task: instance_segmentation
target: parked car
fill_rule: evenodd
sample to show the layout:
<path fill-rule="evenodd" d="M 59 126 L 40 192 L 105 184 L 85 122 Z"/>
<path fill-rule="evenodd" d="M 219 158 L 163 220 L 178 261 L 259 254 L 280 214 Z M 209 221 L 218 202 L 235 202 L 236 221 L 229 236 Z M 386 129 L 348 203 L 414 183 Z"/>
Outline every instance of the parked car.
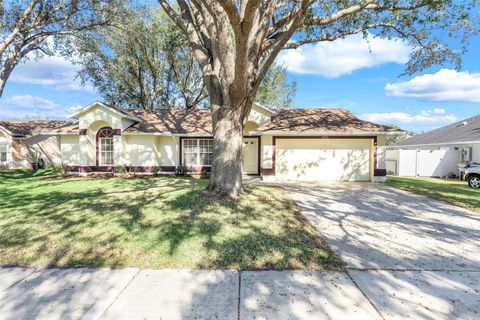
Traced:
<path fill-rule="evenodd" d="M 467 181 L 469 186 L 473 188 L 480 188 L 480 163 L 472 163 L 465 166 L 464 176 L 466 181 Z"/>

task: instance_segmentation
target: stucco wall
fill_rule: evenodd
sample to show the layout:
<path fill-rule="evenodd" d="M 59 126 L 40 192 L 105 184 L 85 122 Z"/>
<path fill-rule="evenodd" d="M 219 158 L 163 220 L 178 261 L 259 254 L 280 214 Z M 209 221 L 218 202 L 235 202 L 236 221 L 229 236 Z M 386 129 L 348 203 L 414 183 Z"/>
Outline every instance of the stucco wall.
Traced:
<path fill-rule="evenodd" d="M 271 121 L 271 116 L 266 111 L 261 108 L 260 108 L 255 105 L 254 104 L 249 115 L 248 120 L 257 123 L 258 125 L 262 125 L 266 123 Z"/>
<path fill-rule="evenodd" d="M 381 135 L 377 136 L 377 168 L 380 169 L 386 169 L 386 165 L 385 161 L 386 157 L 386 136 L 384 135 Z"/>
<path fill-rule="evenodd" d="M 80 158 L 79 135 L 66 135 L 60 137 L 61 143 L 61 153 L 62 163 L 66 164 L 70 166 L 76 166 L 80 165 Z"/>
<path fill-rule="evenodd" d="M 177 166 L 179 162 L 179 152 L 180 148 L 179 141 L 179 137 L 158 137 L 158 144 L 159 156 L 160 166 Z"/>
<path fill-rule="evenodd" d="M 122 128 L 122 119 L 120 116 L 106 108 L 100 107 L 95 107 L 82 115 L 79 119 L 79 129 L 88 129 L 94 122 L 98 121 L 102 121 L 106 122 L 114 129 L 118 128 Z"/>
<path fill-rule="evenodd" d="M 260 161 L 262 170 L 263 169 L 271 169 L 273 166 L 273 139 L 271 135 L 264 135 L 262 136 L 261 137 L 261 157 Z"/>
<path fill-rule="evenodd" d="M 127 162 L 126 164 L 134 166 L 155 166 L 159 165 L 159 154 L 156 136 L 134 135 L 130 135 L 126 137 L 126 142 Z"/>
<path fill-rule="evenodd" d="M 52 136 L 38 135 L 25 140 L 24 139 L 24 144 L 29 148 L 35 149 L 39 154 L 40 158 L 44 160 L 47 166 L 57 165 L 62 162 L 60 140 L 60 138 L 56 136 Z"/>

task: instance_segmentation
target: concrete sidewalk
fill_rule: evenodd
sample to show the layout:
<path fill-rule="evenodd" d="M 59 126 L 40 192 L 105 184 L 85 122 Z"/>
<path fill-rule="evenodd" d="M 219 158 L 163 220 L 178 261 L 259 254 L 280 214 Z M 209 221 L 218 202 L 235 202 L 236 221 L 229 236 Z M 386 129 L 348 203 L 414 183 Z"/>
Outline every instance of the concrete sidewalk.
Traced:
<path fill-rule="evenodd" d="M 369 271 L 329 272 L 271 271 L 257 272 L 169 270 L 109 269 L 45 269 L 39 270 L 16 268 L 0 268 L 0 318 L 4 320 L 15 319 L 221 319 L 397 319 L 407 317 L 421 319 L 478 319 L 480 312 L 480 272 L 448 272 L 440 276 L 436 273 L 424 274 L 406 271 L 400 272 Z M 431 292 L 426 281 L 441 282 L 443 289 Z"/>

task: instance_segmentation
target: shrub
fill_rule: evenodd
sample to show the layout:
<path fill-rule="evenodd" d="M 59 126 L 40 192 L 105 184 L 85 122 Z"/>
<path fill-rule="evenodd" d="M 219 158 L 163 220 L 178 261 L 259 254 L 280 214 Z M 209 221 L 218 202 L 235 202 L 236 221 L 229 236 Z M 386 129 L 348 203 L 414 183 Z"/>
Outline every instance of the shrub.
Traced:
<path fill-rule="evenodd" d="M 127 166 L 125 165 L 118 165 L 114 167 L 114 174 L 121 176 L 127 176 L 129 172 Z"/>
<path fill-rule="evenodd" d="M 0 163 L 0 170 L 6 170 L 10 169 L 10 163 L 8 162 L 3 162 L 5 163 Z"/>
<path fill-rule="evenodd" d="M 452 172 L 450 172 L 447 174 L 447 178 L 451 179 L 455 179 L 456 178 L 456 174 Z"/>
<path fill-rule="evenodd" d="M 189 175 L 190 171 L 190 170 L 187 166 L 181 165 L 183 166 L 177 166 L 175 169 L 175 175 L 178 176 L 185 176 Z"/>
<path fill-rule="evenodd" d="M 52 169 L 55 170 L 53 171 L 59 175 L 63 176 L 67 176 L 69 172 L 68 169 L 68 165 L 64 163 L 60 164 L 56 164 L 52 165 Z"/>
<path fill-rule="evenodd" d="M 161 171 L 161 167 L 159 166 L 155 166 L 153 169 L 153 174 L 154 176 L 158 176 L 159 172 Z"/>

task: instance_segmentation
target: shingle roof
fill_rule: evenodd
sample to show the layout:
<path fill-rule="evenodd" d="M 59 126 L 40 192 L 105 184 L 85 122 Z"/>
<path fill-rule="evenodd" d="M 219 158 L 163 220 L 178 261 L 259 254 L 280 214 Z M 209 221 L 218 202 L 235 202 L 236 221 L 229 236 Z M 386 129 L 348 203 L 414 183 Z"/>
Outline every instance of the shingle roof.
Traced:
<path fill-rule="evenodd" d="M 472 117 L 457 122 L 422 134 L 416 135 L 410 138 L 397 143 L 392 146 L 399 146 L 430 145 L 440 144 L 457 143 L 477 141 L 480 141 L 480 114 Z"/>
<path fill-rule="evenodd" d="M 212 122 L 210 109 L 202 109 L 189 111 L 176 109 L 170 110 L 158 109 L 160 110 L 150 110 L 136 109 L 134 110 L 126 110 L 129 114 L 139 118 L 142 122 L 135 124 L 124 131 L 127 133 L 161 133 L 184 134 L 189 134 L 193 133 L 200 134 L 212 134 Z"/>
<path fill-rule="evenodd" d="M 315 108 L 309 109 L 288 109 L 279 111 L 272 117 L 272 121 L 260 127 L 254 131 L 267 132 L 265 131 L 296 132 L 302 132 L 315 131 L 336 133 L 359 132 L 357 133 L 368 132 L 397 132 L 402 130 L 394 129 L 388 126 L 373 123 L 359 119 L 346 109 L 341 109 L 329 108 L 327 109 Z"/>
<path fill-rule="evenodd" d="M 38 134 L 42 131 L 44 131 L 63 126 L 71 124 L 71 122 L 64 121 L 58 120 L 17 120 L 13 121 L 0 121 L 0 126 L 12 133 L 13 136 L 20 137 L 27 137 L 32 136 Z"/>
<path fill-rule="evenodd" d="M 67 123 L 65 124 L 48 130 L 48 132 L 55 133 L 65 134 L 66 133 L 79 133 L 79 124 L 77 123 Z"/>

